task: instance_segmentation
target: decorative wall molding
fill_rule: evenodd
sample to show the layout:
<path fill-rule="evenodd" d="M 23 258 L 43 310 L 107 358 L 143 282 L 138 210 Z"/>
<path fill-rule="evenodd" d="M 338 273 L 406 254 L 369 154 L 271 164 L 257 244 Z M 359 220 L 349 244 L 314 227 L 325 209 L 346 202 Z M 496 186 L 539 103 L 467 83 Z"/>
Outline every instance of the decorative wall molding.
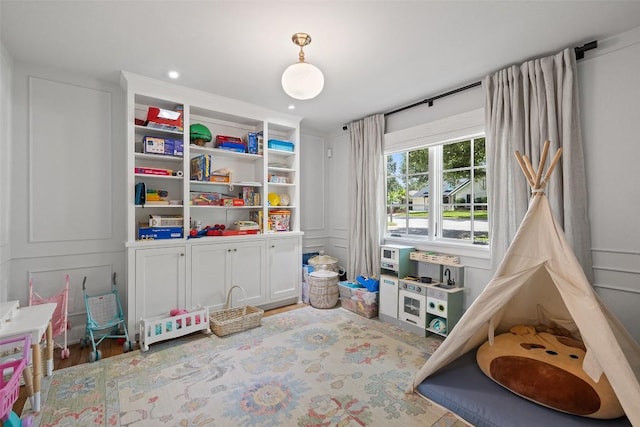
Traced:
<path fill-rule="evenodd" d="M 30 243 L 111 239 L 112 235 L 112 153 L 111 116 L 112 104 L 110 92 L 51 80 L 29 75 L 28 80 L 28 202 L 28 238 Z"/>

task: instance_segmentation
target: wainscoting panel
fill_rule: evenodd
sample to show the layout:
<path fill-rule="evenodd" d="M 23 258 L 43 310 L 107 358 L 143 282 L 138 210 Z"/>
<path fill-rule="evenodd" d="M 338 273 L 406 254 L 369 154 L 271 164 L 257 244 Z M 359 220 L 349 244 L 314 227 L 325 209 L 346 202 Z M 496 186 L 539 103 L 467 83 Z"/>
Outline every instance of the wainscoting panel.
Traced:
<path fill-rule="evenodd" d="M 306 135 L 302 135 L 302 141 L 300 165 L 301 172 L 300 179 L 301 191 L 300 189 L 301 211 L 301 228 L 303 232 L 315 235 L 324 235 L 326 232 L 326 213 L 327 205 L 325 197 L 326 191 L 325 182 L 326 176 L 325 171 L 326 159 L 326 145 L 323 138 Z"/>
<path fill-rule="evenodd" d="M 56 295 L 64 288 L 65 277 L 68 273 L 70 278 L 69 293 L 69 319 L 71 323 L 71 329 L 68 333 L 68 341 L 76 342 L 85 335 L 86 313 L 84 302 L 84 294 L 82 289 L 83 277 L 87 277 L 86 286 L 88 295 L 98 295 L 112 291 L 112 277 L 116 272 L 116 284 L 123 307 L 126 311 L 126 285 L 124 272 L 125 266 L 121 254 L 117 253 L 104 253 L 102 254 L 91 254 L 75 257 L 52 257 L 44 259 L 25 259 L 15 261 L 12 266 L 11 276 L 12 286 L 9 293 L 9 300 L 19 300 L 21 306 L 28 306 L 28 289 L 29 279 L 33 279 L 34 289 L 41 296 L 46 298 Z"/>
<path fill-rule="evenodd" d="M 330 213 L 331 233 L 331 237 L 348 238 L 349 223 L 348 214 L 348 188 L 349 152 L 350 140 L 349 134 L 336 139 L 332 147 L 333 156 L 330 165 L 330 201 L 331 209 Z"/>
<path fill-rule="evenodd" d="M 606 305 L 618 318 L 635 339 L 640 343 L 640 323 L 638 313 L 640 306 L 640 262 L 640 253 L 609 249 L 593 249 L 594 288 Z"/>
<path fill-rule="evenodd" d="M 29 226 L 29 243 L 62 241 L 108 239 L 112 236 L 112 178 L 111 93 L 103 91 L 31 76 L 29 80 L 28 108 L 29 204 L 28 218 Z"/>
<path fill-rule="evenodd" d="M 69 316 L 74 317 L 81 316 L 82 322 L 71 322 L 77 326 L 80 323 L 84 324 L 86 313 L 84 302 L 84 296 L 82 288 L 83 277 L 87 276 L 86 287 L 89 295 L 96 295 L 106 293 L 111 291 L 111 277 L 113 269 L 111 265 L 99 265 L 97 266 L 89 266 L 78 268 L 47 270 L 35 270 L 29 272 L 29 276 L 33 281 L 34 290 L 43 297 L 50 297 L 59 293 L 64 286 L 65 280 L 65 276 L 68 274 L 70 278 L 69 293 Z"/>

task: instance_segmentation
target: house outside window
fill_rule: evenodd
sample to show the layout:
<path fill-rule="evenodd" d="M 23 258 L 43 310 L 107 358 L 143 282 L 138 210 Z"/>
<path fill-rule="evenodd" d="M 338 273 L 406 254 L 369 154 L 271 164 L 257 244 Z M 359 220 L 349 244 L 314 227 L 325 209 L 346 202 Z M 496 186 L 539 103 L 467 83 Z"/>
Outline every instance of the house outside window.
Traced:
<path fill-rule="evenodd" d="M 481 134 L 458 140 L 432 143 L 427 146 L 386 153 L 387 176 L 386 181 L 386 231 L 385 236 L 395 238 L 406 238 L 436 242 L 443 242 L 485 246 L 489 244 L 485 137 Z"/>

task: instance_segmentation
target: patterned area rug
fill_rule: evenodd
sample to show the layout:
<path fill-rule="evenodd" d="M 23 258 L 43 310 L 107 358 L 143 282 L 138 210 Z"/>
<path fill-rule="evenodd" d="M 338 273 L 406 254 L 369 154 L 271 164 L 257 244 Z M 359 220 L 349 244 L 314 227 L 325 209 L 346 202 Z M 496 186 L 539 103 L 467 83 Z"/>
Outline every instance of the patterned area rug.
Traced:
<path fill-rule="evenodd" d="M 387 324 L 362 317 L 341 308 L 322 310 L 306 307 L 262 319 L 262 327 L 222 338 L 197 334 L 180 339 L 153 345 L 148 352 L 135 351 L 114 357 L 57 371 L 43 381 L 42 410 L 33 417 L 35 426 L 389 426 L 467 426 L 452 413 L 415 394 L 404 394 L 414 374 L 441 342 L 437 337 L 419 337 Z M 27 402 L 23 416 L 31 413 Z"/>

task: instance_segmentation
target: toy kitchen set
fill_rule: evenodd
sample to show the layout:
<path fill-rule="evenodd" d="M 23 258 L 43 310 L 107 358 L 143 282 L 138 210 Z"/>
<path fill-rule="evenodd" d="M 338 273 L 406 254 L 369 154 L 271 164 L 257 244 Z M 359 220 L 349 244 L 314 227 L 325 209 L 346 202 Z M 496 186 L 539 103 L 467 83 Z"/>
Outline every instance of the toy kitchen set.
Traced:
<path fill-rule="evenodd" d="M 418 335 L 425 336 L 435 334 L 446 337 L 459 320 L 463 313 L 464 279 L 464 266 L 460 264 L 458 257 L 430 252 L 418 251 L 413 247 L 400 245 L 389 244 L 381 246 L 381 269 L 378 320 L 393 324 Z"/>

